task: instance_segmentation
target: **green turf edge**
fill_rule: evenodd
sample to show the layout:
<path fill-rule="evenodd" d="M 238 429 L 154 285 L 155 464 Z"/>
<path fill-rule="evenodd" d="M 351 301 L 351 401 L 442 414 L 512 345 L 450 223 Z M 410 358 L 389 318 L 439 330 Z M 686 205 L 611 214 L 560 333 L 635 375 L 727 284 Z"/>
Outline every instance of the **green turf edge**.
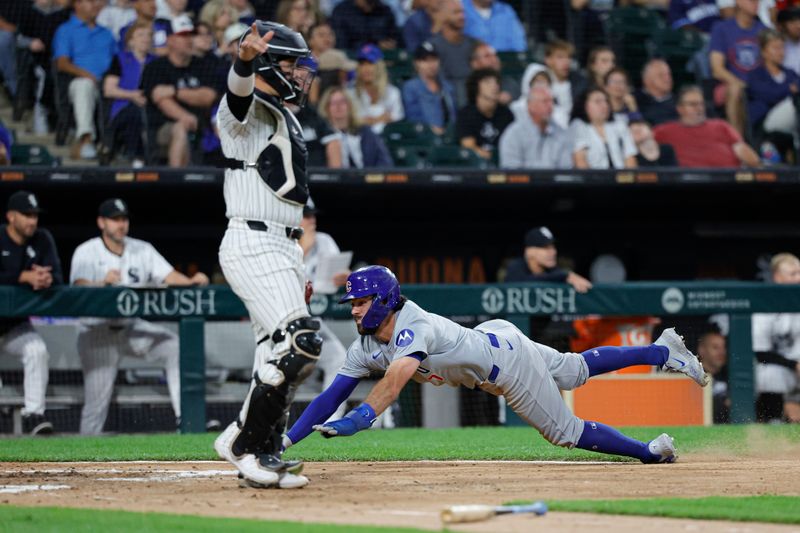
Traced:
<path fill-rule="evenodd" d="M 550 511 L 576 512 L 621 515 L 630 515 L 696 519 L 789 524 L 800 524 L 800 496 L 759 495 L 757 496 L 715 496 L 696 498 L 660 498 L 601 500 L 556 500 L 547 502 Z M 525 504 L 531 501 L 515 501 L 508 504 Z"/>
<path fill-rule="evenodd" d="M 345 525 L 280 521 L 264 521 L 249 519 L 206 517 L 160 513 L 45 507 L 22 507 L 6 505 L 0 505 L 0 513 L 2 520 L 0 531 L 9 533 L 82 532 L 112 531 L 116 533 L 167 532 L 188 532 L 199 533 L 225 531 L 234 531 L 242 533 L 424 533 L 421 529 L 388 527 Z"/>
<path fill-rule="evenodd" d="M 346 438 L 324 439 L 315 433 L 287 451 L 287 458 L 301 458 L 308 461 L 389 461 L 432 460 L 563 460 L 576 461 L 599 460 L 631 461 L 577 449 L 571 450 L 550 445 L 534 429 L 526 427 L 481 427 L 483 428 L 371 430 Z M 95 437 L 70 436 L 43 438 L 14 438 L 0 439 L 0 462 L 19 461 L 52 461 L 217 460 L 212 444 L 215 434 L 178 435 L 174 434 L 153 435 L 126 435 Z M 800 425 L 771 426 L 763 425 L 726 425 L 706 427 L 622 428 L 624 433 L 640 440 L 648 440 L 665 431 L 673 436 L 680 455 L 707 452 L 716 455 L 738 456 L 755 450 L 796 448 L 800 438 Z"/>

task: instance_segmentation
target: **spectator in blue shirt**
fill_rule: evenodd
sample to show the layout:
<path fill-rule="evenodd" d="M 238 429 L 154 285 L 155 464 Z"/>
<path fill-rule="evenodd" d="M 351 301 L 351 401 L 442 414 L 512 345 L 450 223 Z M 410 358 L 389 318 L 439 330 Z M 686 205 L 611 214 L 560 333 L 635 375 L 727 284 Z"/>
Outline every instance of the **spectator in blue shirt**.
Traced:
<path fill-rule="evenodd" d="M 748 106 L 748 117 L 752 125 L 763 124 L 764 131 L 787 133 L 797 137 L 797 115 L 794 98 L 800 87 L 800 78 L 797 73 L 783 66 L 785 37 L 774 30 L 766 30 L 760 35 L 759 42 L 764 64 L 750 73 L 747 82 Z"/>
<path fill-rule="evenodd" d="M 673 29 L 695 29 L 701 32 L 708 34 L 716 22 L 720 20 L 719 9 L 715 0 L 671 0 L 669 6 L 669 23 Z"/>
<path fill-rule="evenodd" d="M 735 17 L 720 22 L 713 27 L 710 44 L 710 63 L 713 77 L 721 82 L 715 93 L 714 100 L 717 105 L 724 104 L 728 121 L 741 134 L 744 128 L 744 115 L 743 98 L 748 74 L 761 65 L 761 58 L 758 40 L 758 34 L 766 28 L 758 19 L 758 0 L 736 0 Z"/>
<path fill-rule="evenodd" d="M 511 51 L 522 52 L 527 50 L 526 36 L 522 25 L 515 11 L 509 4 L 496 0 L 463 0 L 466 18 L 465 34 L 478 40 L 489 44 L 498 52 Z"/>
<path fill-rule="evenodd" d="M 10 133 L 1 122 L 0 125 L 0 165 L 7 165 L 11 164 L 11 152 L 12 138 Z"/>
<path fill-rule="evenodd" d="M 442 135 L 447 127 L 455 121 L 455 113 L 454 94 L 452 86 L 441 77 L 439 56 L 431 43 L 425 42 L 418 47 L 414 54 L 414 66 L 418 74 L 416 78 L 409 80 L 403 85 L 402 92 L 404 108 L 407 121 L 426 124 L 438 135 Z"/>
<path fill-rule="evenodd" d="M 73 159 L 93 159 L 98 155 L 92 141 L 95 137 L 94 114 L 98 96 L 98 82 L 108 70 L 116 49 L 116 44 L 113 33 L 95 23 L 103 3 L 93 0 L 75 0 L 73 6 L 74 12 L 71 18 L 59 27 L 55 34 L 53 44 L 53 55 L 58 71 L 74 77 L 69 83 L 68 92 L 69 100 L 72 105 L 76 126 L 76 141 L 71 154 Z"/>
<path fill-rule="evenodd" d="M 437 17 L 438 12 L 441 8 L 442 0 L 421 0 L 416 4 L 417 8 L 407 19 L 403 27 L 402 34 L 406 49 L 411 54 L 415 51 L 418 46 L 439 31 Z"/>

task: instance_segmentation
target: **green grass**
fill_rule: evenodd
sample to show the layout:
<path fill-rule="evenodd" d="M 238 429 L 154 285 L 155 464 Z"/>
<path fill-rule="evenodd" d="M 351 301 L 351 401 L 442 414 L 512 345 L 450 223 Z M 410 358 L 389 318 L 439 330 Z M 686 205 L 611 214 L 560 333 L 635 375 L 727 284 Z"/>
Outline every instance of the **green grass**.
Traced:
<path fill-rule="evenodd" d="M 699 519 L 800 524 L 800 496 L 786 496 L 762 495 L 760 496 L 727 497 L 679 498 L 624 499 L 616 500 L 567 500 L 547 502 L 551 511 L 578 512 L 623 515 L 633 515 Z M 519 501 L 511 504 L 531 503 Z"/>
<path fill-rule="evenodd" d="M 344 461 L 441 460 L 614 460 L 614 457 L 580 450 L 569 450 L 548 444 L 535 430 L 525 427 L 505 427 L 501 428 L 468 428 L 435 430 L 415 429 L 378 430 L 359 433 L 354 437 L 324 439 L 315 433 L 288 451 L 287 457 L 302 458 L 309 461 Z M 157 435 L 125 435 L 110 437 L 79 437 L 25 438 L 0 440 L 0 461 L 119 461 L 142 460 L 204 460 L 217 459 L 211 446 L 215 435 L 206 434 L 192 435 L 161 434 Z M 635 438 L 648 440 L 665 431 L 674 437 L 679 454 L 703 453 L 738 455 L 759 449 L 781 449 L 800 441 L 800 425 L 770 426 L 759 425 L 731 426 L 655 428 L 627 428 L 622 431 Z"/>
<path fill-rule="evenodd" d="M 36 533 L 71 531 L 71 533 L 105 531 L 112 531 L 116 533 L 167 532 L 186 532 L 201 533 L 228 530 L 240 533 L 402 533 L 423 533 L 420 529 L 345 525 L 317 524 L 192 516 L 155 513 L 39 507 L 0 506 L 0 532 L 17 533 L 29 532 Z"/>

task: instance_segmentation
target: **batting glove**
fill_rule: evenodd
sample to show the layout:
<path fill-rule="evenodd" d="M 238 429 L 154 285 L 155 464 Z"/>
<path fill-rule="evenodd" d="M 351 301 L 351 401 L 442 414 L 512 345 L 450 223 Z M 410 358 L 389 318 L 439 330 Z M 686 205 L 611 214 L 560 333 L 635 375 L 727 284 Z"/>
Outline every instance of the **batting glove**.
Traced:
<path fill-rule="evenodd" d="M 313 429 L 320 432 L 324 438 L 329 438 L 336 436 L 350 436 L 362 430 L 370 428 L 374 422 L 377 416 L 373 408 L 368 403 L 363 403 L 346 414 L 344 418 L 323 424 L 313 426 Z"/>

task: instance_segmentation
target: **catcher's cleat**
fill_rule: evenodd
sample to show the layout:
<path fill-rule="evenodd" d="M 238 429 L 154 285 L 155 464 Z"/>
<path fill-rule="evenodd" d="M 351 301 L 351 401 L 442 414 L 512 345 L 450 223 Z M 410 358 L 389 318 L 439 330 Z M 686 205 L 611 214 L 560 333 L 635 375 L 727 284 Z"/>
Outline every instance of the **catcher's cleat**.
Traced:
<path fill-rule="evenodd" d="M 678 372 L 686 374 L 702 387 L 708 385 L 708 378 L 698 358 L 686 347 L 682 337 L 677 334 L 674 328 L 669 328 L 664 330 L 660 336 L 653 344 L 668 348 L 669 354 L 668 359 L 661 369 L 670 372 Z"/>
<path fill-rule="evenodd" d="M 665 433 L 660 435 L 648 443 L 648 451 L 655 456 L 653 460 L 647 462 L 652 463 L 674 463 L 678 458 L 674 444 L 674 439 Z"/>
<path fill-rule="evenodd" d="M 214 448 L 220 457 L 234 465 L 245 478 L 256 483 L 263 485 L 274 485 L 278 483 L 280 477 L 279 473 L 269 467 L 269 465 L 263 465 L 254 454 L 244 454 L 240 456 L 235 456 L 232 449 L 233 443 L 240 433 L 237 423 L 234 421 L 218 436 L 214 443 Z"/>
<path fill-rule="evenodd" d="M 309 481 L 307 477 L 300 475 L 296 475 L 288 473 L 285 473 L 280 475 L 279 483 L 266 484 L 258 483 L 240 475 L 239 488 L 246 488 L 265 489 L 274 488 L 288 489 L 297 488 L 301 488 L 307 485 Z"/>

